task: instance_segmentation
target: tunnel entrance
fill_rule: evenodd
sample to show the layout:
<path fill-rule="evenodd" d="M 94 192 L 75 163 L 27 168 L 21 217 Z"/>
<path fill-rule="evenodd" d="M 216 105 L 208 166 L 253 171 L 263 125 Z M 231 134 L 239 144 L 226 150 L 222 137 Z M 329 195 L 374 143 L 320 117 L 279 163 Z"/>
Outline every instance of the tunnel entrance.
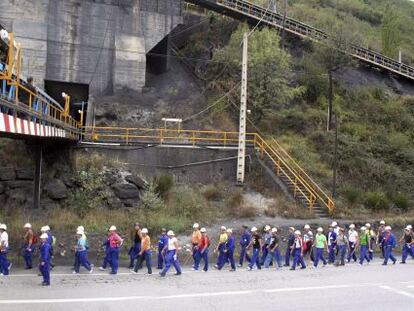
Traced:
<path fill-rule="evenodd" d="M 85 124 L 88 100 L 89 96 L 89 84 L 74 83 L 50 80 L 44 80 L 45 92 L 57 101 L 64 107 L 64 100 L 62 97 L 62 92 L 64 92 L 70 96 L 70 114 L 74 119 L 79 121 L 81 118 L 81 112 L 84 111 L 83 122 Z"/>
<path fill-rule="evenodd" d="M 168 68 L 168 56 L 167 58 L 168 50 L 168 36 L 166 36 L 154 47 L 146 54 L 146 63 L 147 71 L 152 74 L 158 74 L 166 72 Z"/>

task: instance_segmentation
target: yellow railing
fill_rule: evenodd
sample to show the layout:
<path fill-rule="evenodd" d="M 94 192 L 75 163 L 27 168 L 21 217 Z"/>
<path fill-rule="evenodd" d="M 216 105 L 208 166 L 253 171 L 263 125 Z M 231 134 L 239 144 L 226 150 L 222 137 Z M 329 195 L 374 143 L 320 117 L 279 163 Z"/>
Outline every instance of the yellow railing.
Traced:
<path fill-rule="evenodd" d="M 29 119 L 33 117 L 62 128 L 66 130 L 70 136 L 74 138 L 79 137 L 81 128 L 81 124 L 66 113 L 65 110 L 60 108 L 44 95 L 36 93 L 27 86 L 22 84 L 21 75 L 21 49 L 19 46 L 15 47 L 12 43 L 8 49 L 7 61 L 2 72 L 0 70 L 0 81 L 6 81 L 10 93 L 12 87 L 14 87 L 13 94 L 9 101 L 9 96 L 3 98 L 3 106 L 14 111 L 15 114 L 17 111 Z M 14 38 L 13 33 L 9 33 L 9 42 L 14 42 Z M 22 101 L 21 97 L 25 97 L 27 100 Z M 33 107 L 36 103 L 36 109 Z"/>
<path fill-rule="evenodd" d="M 125 144 L 142 143 L 173 144 L 202 145 L 231 146 L 237 147 L 238 141 L 238 132 L 215 131 L 209 130 L 192 130 L 160 128 L 156 129 L 142 128 L 92 127 L 85 127 L 83 135 L 85 141 L 106 142 Z M 335 212 L 335 205 L 332 199 L 316 184 L 293 158 L 275 141 L 268 142 L 257 133 L 246 133 L 246 143 L 251 146 L 255 147 L 261 157 L 265 157 L 271 161 L 275 173 L 279 176 L 284 176 L 294 186 L 293 193 L 294 197 L 301 196 L 307 203 L 311 211 L 315 207 L 315 203 L 318 202 L 332 214 Z"/>
<path fill-rule="evenodd" d="M 295 171 L 297 175 L 301 176 L 303 180 L 312 190 L 315 195 L 319 196 L 329 210 L 334 210 L 335 205 L 333 201 L 330 197 L 306 172 L 300 165 L 297 161 L 293 159 L 287 151 L 282 147 L 278 141 L 271 137 L 270 144 L 278 154 L 286 160 L 289 164 L 291 168 Z"/>

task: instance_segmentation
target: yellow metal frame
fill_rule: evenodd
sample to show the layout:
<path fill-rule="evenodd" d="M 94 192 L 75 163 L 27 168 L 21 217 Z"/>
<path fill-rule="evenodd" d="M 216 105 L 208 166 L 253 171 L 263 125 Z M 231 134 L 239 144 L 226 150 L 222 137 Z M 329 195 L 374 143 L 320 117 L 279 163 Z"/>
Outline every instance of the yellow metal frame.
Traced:
<path fill-rule="evenodd" d="M 162 144 L 186 144 L 194 146 L 205 144 L 213 144 L 224 147 L 230 145 L 237 147 L 238 139 L 238 132 L 234 132 L 203 130 L 169 129 L 163 128 L 156 129 L 144 128 L 93 127 L 86 126 L 83 134 L 86 141 L 113 142 L 129 144 L 134 143 L 150 142 Z M 257 133 L 246 133 L 246 143 L 255 147 L 261 157 L 265 157 L 270 160 L 273 165 L 273 169 L 278 176 L 283 176 L 289 180 L 294 187 L 293 192 L 294 197 L 301 196 L 307 201 L 310 209 L 313 210 L 317 201 L 330 212 L 332 216 L 335 212 L 335 205 L 333 200 L 329 197 L 291 156 L 274 140 L 269 143 Z"/>
<path fill-rule="evenodd" d="M 20 83 L 21 67 L 21 50 L 20 46 L 14 47 L 14 33 L 9 33 L 9 45 L 6 68 L 4 72 L 0 74 L 0 80 L 5 80 L 9 86 L 15 86 L 16 88 L 15 95 L 13 103 L 8 101 L 8 105 L 14 105 L 17 111 L 21 110 L 27 112 L 28 118 L 35 117 L 40 119 L 45 118 L 51 119 L 51 121 L 57 121 L 63 124 L 63 128 L 73 137 L 77 137 L 83 124 L 75 120 L 69 115 L 69 106 L 70 98 L 68 95 L 65 99 L 65 109 L 63 110 L 51 104 L 41 97 L 39 97 L 41 107 L 40 111 L 44 111 L 47 110 L 47 114 L 40 113 L 32 109 L 32 103 L 39 96 Z M 29 94 L 29 103 L 23 103 L 19 101 L 19 94 L 21 91 Z M 15 48 L 17 52 L 15 55 Z"/>

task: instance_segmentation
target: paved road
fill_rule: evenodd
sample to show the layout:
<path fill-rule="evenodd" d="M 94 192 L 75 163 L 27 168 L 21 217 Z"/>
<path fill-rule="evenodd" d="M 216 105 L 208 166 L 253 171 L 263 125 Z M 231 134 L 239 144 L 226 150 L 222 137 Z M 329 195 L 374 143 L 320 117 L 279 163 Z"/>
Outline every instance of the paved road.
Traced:
<path fill-rule="evenodd" d="M 112 276 L 102 273 L 72 275 L 69 268 L 60 268 L 52 274 L 52 286 L 47 288 L 39 286 L 40 278 L 34 274 L 23 271 L 13 271 L 13 275 L 0 279 L 0 311 L 17 310 L 128 310 L 183 310 L 187 309 L 210 310 L 298 310 L 354 310 L 414 310 L 414 262 L 410 261 L 407 265 L 392 265 L 384 267 L 378 262 L 362 267 L 356 264 L 351 264 L 345 267 L 330 267 L 294 271 L 270 269 L 259 271 L 247 271 L 241 268 L 236 272 L 221 271 L 195 272 L 184 269 L 184 274 L 180 276 L 168 275 L 164 279 L 155 274 L 150 276 L 145 274 L 131 275 L 126 269 L 116 276 Z"/>

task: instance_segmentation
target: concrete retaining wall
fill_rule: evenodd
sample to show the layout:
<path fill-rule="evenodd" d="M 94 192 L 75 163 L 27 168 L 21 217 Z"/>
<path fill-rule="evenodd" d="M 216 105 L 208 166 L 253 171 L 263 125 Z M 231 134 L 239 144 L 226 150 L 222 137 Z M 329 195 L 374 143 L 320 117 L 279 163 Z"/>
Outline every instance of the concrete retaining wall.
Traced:
<path fill-rule="evenodd" d="M 78 156 L 89 156 L 93 153 L 97 153 L 109 160 L 115 163 L 121 163 L 125 165 L 129 171 L 149 179 L 164 173 L 172 174 L 176 183 L 201 183 L 205 184 L 223 181 L 236 181 L 237 150 L 177 147 L 171 148 L 157 146 L 155 147 L 143 148 L 139 147 L 131 149 L 121 148 L 117 149 L 111 148 L 85 147 L 77 149 Z M 246 160 L 248 172 L 250 168 L 250 156 Z"/>

